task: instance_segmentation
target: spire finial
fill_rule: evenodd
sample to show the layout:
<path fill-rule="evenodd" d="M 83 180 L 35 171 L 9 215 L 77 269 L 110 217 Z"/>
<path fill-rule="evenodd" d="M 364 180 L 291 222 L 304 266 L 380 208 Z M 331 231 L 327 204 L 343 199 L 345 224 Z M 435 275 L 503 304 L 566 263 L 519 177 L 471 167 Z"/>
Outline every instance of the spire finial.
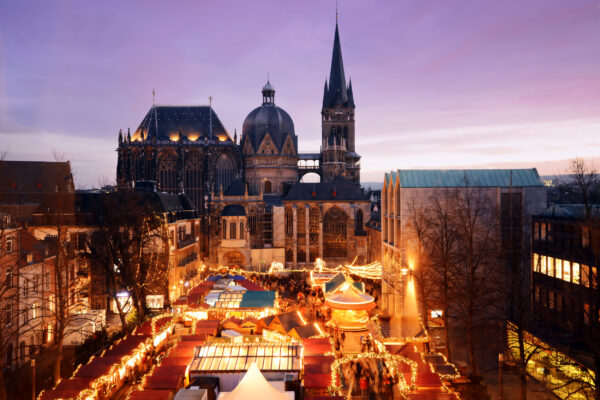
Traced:
<path fill-rule="evenodd" d="M 337 25 L 339 17 L 338 10 L 338 0 L 336 0 L 336 25 Z"/>
<path fill-rule="evenodd" d="M 212 96 L 209 96 L 209 138 L 211 139 L 213 138 L 212 125 Z"/>
<path fill-rule="evenodd" d="M 156 92 L 154 88 L 152 89 L 153 103 L 152 103 L 154 107 L 155 104 L 155 98 Z"/>

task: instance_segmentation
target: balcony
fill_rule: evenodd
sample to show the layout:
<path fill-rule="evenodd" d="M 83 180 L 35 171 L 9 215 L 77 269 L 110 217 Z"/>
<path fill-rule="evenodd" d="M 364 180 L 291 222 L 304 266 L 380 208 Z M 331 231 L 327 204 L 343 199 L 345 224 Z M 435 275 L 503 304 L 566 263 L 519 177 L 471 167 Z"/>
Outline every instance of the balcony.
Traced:
<path fill-rule="evenodd" d="M 190 255 L 186 257 L 179 260 L 178 265 L 180 267 L 187 267 L 188 265 L 189 264 L 197 260 L 198 260 L 198 254 L 196 253 L 191 253 Z"/>
<path fill-rule="evenodd" d="M 182 240 L 178 240 L 177 244 L 177 248 L 180 249 L 181 249 L 195 243 L 197 241 L 195 236 L 188 236 Z"/>

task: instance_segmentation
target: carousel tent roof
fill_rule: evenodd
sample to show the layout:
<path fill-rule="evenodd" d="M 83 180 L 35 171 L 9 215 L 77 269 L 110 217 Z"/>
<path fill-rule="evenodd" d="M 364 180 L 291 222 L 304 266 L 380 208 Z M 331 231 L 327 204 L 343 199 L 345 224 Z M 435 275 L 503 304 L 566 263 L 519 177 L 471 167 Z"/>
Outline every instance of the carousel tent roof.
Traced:
<path fill-rule="evenodd" d="M 326 303 L 331 307 L 335 309 L 349 309 L 353 310 L 362 309 L 369 309 L 375 307 L 374 299 L 373 297 L 363 293 L 359 293 L 351 288 L 350 287 L 337 293 L 326 296 Z"/>
<path fill-rule="evenodd" d="M 288 393 L 278 390 L 267 381 L 255 363 L 252 363 L 248 369 L 248 370 L 238 385 L 232 392 L 224 392 L 219 395 L 219 400 L 253 400 L 261 398 L 264 398 L 272 400 L 288 400 L 293 399 L 293 392 Z"/>
<path fill-rule="evenodd" d="M 335 276 L 325 283 L 325 294 L 332 293 L 339 289 L 346 283 L 354 288 L 360 292 L 364 292 L 364 284 L 361 282 L 354 282 L 342 273 L 342 272 L 338 272 Z"/>

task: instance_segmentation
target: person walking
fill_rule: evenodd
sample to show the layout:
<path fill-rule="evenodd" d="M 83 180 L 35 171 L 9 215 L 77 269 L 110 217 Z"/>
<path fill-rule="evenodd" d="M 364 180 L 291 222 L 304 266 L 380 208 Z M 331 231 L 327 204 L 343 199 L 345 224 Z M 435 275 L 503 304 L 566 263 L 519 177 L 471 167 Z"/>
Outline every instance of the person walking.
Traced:
<path fill-rule="evenodd" d="M 363 371 L 360 378 L 359 382 L 359 386 L 361 391 L 361 399 L 366 400 L 367 398 L 368 390 L 367 392 L 368 386 L 368 380 L 366 376 L 366 373 Z"/>

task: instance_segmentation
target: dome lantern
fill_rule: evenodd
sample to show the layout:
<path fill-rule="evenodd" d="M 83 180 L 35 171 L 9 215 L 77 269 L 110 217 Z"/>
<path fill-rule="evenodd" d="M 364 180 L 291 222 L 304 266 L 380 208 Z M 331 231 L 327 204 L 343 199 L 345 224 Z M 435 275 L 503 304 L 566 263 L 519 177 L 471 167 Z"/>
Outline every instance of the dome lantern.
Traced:
<path fill-rule="evenodd" d="M 263 100 L 263 104 L 274 104 L 275 89 L 274 88 L 270 83 L 269 79 L 266 84 L 263 86 L 262 90 Z"/>

